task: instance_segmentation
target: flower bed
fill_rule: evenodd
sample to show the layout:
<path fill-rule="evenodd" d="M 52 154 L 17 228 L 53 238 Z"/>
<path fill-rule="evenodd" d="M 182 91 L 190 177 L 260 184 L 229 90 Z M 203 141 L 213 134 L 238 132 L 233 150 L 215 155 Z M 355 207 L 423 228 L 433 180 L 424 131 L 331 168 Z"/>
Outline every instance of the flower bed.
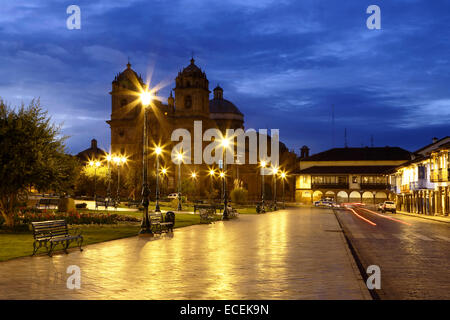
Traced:
<path fill-rule="evenodd" d="M 140 220 L 136 217 L 124 215 L 104 213 L 93 213 L 89 212 L 85 213 L 81 213 L 75 210 L 71 210 L 67 213 L 35 209 L 20 209 L 15 216 L 15 225 L 27 225 L 32 222 L 64 219 L 69 224 L 115 224 L 119 222 L 139 222 Z"/>

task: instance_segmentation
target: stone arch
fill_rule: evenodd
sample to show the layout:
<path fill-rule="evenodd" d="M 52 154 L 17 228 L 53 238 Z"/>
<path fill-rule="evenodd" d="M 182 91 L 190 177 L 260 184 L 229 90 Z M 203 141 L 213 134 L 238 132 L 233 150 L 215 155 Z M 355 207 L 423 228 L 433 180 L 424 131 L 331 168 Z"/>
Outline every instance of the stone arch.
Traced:
<path fill-rule="evenodd" d="M 317 190 L 313 192 L 313 202 L 316 201 L 317 201 L 321 200 L 323 196 L 323 192 L 318 190 Z"/>
<path fill-rule="evenodd" d="M 372 192 L 366 191 L 362 194 L 362 202 L 368 204 L 373 204 L 374 202 L 374 197 Z"/>
<path fill-rule="evenodd" d="M 348 197 L 349 199 L 348 193 L 345 191 L 339 191 L 337 194 L 337 202 L 339 203 L 348 202 Z"/>
<path fill-rule="evenodd" d="M 336 196 L 334 191 L 329 190 L 324 193 L 324 198 L 330 198 L 334 200 L 336 200 Z"/>
<path fill-rule="evenodd" d="M 361 202 L 361 195 L 360 193 L 356 191 L 352 191 L 349 196 L 350 203 L 351 202 Z"/>
<path fill-rule="evenodd" d="M 376 203 L 380 203 L 385 201 L 388 200 L 388 195 L 384 192 L 379 191 L 379 192 L 376 193 L 375 197 L 375 201 Z"/>

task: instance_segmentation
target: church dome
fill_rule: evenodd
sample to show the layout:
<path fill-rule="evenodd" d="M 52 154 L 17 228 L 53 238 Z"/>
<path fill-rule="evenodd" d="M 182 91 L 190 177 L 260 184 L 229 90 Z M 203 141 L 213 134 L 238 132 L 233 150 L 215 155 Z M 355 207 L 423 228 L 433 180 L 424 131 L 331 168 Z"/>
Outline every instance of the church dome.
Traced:
<path fill-rule="evenodd" d="M 209 101 L 210 114 L 212 119 L 230 119 L 243 120 L 244 115 L 242 113 L 232 102 L 223 98 L 223 89 L 218 85 L 214 90 L 214 98 Z"/>
<path fill-rule="evenodd" d="M 195 61 L 192 57 L 190 65 L 189 65 L 183 69 L 180 75 L 186 77 L 205 78 L 206 78 L 206 76 L 204 72 L 196 65 L 195 66 Z"/>
<path fill-rule="evenodd" d="M 127 84 L 126 87 L 130 89 L 134 89 L 135 86 L 133 82 L 134 80 L 135 79 L 141 83 L 142 84 L 144 83 L 141 76 L 136 73 L 131 67 L 131 65 L 128 61 L 127 66 L 127 68 L 116 76 L 114 79 L 113 83 L 120 83 Z"/>

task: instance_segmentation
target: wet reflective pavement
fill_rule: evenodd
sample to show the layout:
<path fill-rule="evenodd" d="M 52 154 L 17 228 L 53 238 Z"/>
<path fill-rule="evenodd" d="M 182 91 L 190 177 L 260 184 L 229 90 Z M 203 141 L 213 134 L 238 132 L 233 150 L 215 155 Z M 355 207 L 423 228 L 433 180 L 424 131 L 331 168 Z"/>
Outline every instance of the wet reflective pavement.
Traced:
<path fill-rule="evenodd" d="M 152 239 L 135 237 L 86 246 L 83 252 L 71 250 L 69 254 L 57 254 L 52 258 L 45 256 L 20 258 L 0 263 L 0 299 L 7 299 L 365 299 L 370 298 L 349 251 L 335 216 L 329 209 L 299 208 L 258 215 L 242 215 L 236 220 L 205 225 L 197 225 L 175 230 L 173 234 Z M 66 287 L 67 269 L 72 264 L 81 268 L 81 289 L 70 290 Z"/>
<path fill-rule="evenodd" d="M 360 217 L 348 211 L 335 211 L 342 224 L 365 269 L 370 265 L 378 265 L 381 270 L 381 283 L 380 298 L 385 299 L 450 299 L 450 274 L 449 270 L 450 256 L 450 224 L 414 217 L 397 214 L 383 214 L 373 211 L 357 209 L 357 213 Z M 372 225 L 363 218 L 377 225 Z"/>

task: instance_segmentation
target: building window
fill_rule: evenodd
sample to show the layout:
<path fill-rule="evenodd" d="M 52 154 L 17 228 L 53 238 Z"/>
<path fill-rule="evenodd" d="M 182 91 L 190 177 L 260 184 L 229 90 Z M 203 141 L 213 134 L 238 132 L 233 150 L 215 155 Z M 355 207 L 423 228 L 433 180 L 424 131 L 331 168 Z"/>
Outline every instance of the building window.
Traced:
<path fill-rule="evenodd" d="M 352 179 L 352 183 L 358 183 L 358 177 L 357 176 L 353 176 Z"/>
<path fill-rule="evenodd" d="M 192 100 L 191 95 L 190 97 L 189 95 L 185 97 L 185 108 L 191 108 L 192 106 Z"/>

